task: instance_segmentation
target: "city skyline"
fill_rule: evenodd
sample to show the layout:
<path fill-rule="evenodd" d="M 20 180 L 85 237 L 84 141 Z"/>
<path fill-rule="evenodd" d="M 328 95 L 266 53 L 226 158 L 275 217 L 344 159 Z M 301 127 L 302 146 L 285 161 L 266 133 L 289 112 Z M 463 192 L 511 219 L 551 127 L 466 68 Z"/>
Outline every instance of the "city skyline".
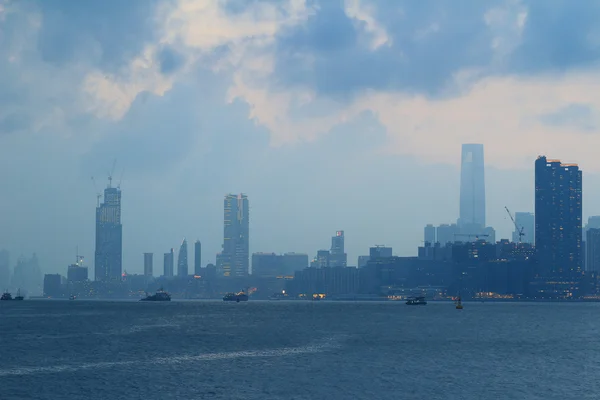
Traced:
<path fill-rule="evenodd" d="M 0 113 L 0 180 L 3 186 L 0 244 L 15 257 L 37 253 L 44 271 L 57 272 L 70 263 L 76 245 L 92 266 L 95 252 L 93 215 L 96 191 L 89 177 L 104 180 L 114 158 L 118 158 L 117 180 L 123 175 L 124 202 L 123 265 L 129 272 L 142 271 L 142 253 L 155 252 L 155 271 L 161 270 L 160 254 L 179 246 L 182 237 L 202 239 L 205 265 L 222 247 L 220 198 L 231 191 L 247 193 L 253 200 L 253 231 L 250 251 L 305 252 L 329 246 L 322 241 L 337 229 L 345 229 L 348 258 L 354 261 L 362 249 L 376 243 L 390 243 L 399 255 L 413 255 L 426 224 L 456 221 L 459 208 L 460 148 L 463 143 L 482 143 L 486 150 L 486 224 L 497 229 L 497 238 L 510 238 L 513 228 L 503 206 L 515 212 L 533 212 L 531 160 L 543 153 L 578 162 L 586 171 L 583 218 L 600 214 L 600 165 L 593 150 L 600 144 L 600 136 L 592 134 L 598 127 L 597 71 L 591 67 L 598 56 L 592 47 L 565 41 L 557 28 L 598 12 L 587 4 L 576 7 L 554 2 L 477 3 L 467 9 L 439 1 L 424 13 L 421 3 L 402 2 L 401 10 L 409 24 L 393 22 L 394 2 L 359 1 L 363 6 L 350 7 L 352 2 L 299 2 L 295 9 L 290 0 L 230 9 L 221 1 L 182 15 L 179 2 L 143 7 L 129 2 L 93 11 L 78 2 L 51 3 L 33 0 L 0 11 L 4 38 L 0 46 L 8 57 L 0 61 L 3 83 L 11 102 Z M 227 34 L 213 37 L 201 20 L 214 15 Z M 117 18 L 137 33 L 123 40 L 124 32 L 104 30 Z M 576 37 L 586 44 L 595 28 L 584 18 Z M 550 27 L 536 15 L 555 15 Z M 176 15 L 185 16 L 177 27 L 167 23 Z"/>

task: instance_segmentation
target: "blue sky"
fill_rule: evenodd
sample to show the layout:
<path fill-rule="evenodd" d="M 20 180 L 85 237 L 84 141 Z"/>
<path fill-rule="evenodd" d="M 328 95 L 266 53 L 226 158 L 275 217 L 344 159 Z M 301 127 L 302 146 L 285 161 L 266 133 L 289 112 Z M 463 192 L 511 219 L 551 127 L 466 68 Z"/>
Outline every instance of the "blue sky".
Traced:
<path fill-rule="evenodd" d="M 247 192 L 251 207 L 251 251 L 306 252 L 312 257 L 319 248 L 328 248 L 334 231 L 344 229 L 351 264 L 373 244 L 390 244 L 398 255 L 415 255 L 425 223 L 452 223 L 458 216 L 460 144 L 473 142 L 485 144 L 488 222 L 505 238 L 512 229 L 503 207 L 516 211 L 533 211 L 533 163 L 538 154 L 579 163 L 584 171 L 584 216 L 600 214 L 594 200 L 600 196 L 598 150 L 600 27 L 600 5 L 590 1 L 433 1 L 368 0 L 322 1 L 301 0 L 243 1 L 174 0 L 162 1 L 20 1 L 0 0 L 0 181 L 4 189 L 0 199 L 0 246 L 10 250 L 13 257 L 38 251 L 43 269 L 64 273 L 78 246 L 90 263 L 93 258 L 95 191 L 91 175 L 102 185 L 115 157 L 123 191 L 124 265 L 129 272 L 142 271 L 142 252 L 156 252 L 157 270 L 162 270 L 160 255 L 186 238 L 204 242 L 203 263 L 213 262 L 222 240 L 222 197 L 227 192 Z"/>

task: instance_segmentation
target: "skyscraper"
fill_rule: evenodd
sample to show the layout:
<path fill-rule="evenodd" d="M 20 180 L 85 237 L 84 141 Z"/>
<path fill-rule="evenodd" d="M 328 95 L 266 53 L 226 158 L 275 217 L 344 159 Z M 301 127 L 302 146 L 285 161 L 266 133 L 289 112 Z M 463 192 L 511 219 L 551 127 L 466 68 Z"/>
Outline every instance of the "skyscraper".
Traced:
<path fill-rule="evenodd" d="M 515 212 L 515 222 L 520 231 L 522 229 L 521 243 L 525 243 L 534 244 L 535 224 L 535 218 L 533 213 L 525 212 Z M 515 230 L 512 234 L 512 241 L 516 243 L 520 242 L 519 241 L 519 233 Z"/>
<path fill-rule="evenodd" d="M 194 272 L 196 276 L 200 276 L 202 271 L 201 270 L 202 266 L 201 265 L 201 243 L 198 239 L 194 244 Z"/>
<path fill-rule="evenodd" d="M 185 238 L 184 238 L 179 250 L 178 256 L 177 273 L 178 276 L 188 276 L 188 257 L 187 242 Z"/>
<path fill-rule="evenodd" d="M 121 190 L 118 188 L 112 188 L 110 182 L 108 186 L 104 191 L 104 202 L 98 205 L 96 212 L 96 237 L 95 260 L 95 280 L 100 281 L 121 280 L 122 270 L 122 235 L 121 212 Z"/>
<path fill-rule="evenodd" d="M 436 241 L 436 228 L 431 224 L 429 224 L 425 226 L 424 231 L 424 242 L 434 244 Z"/>
<path fill-rule="evenodd" d="M 144 253 L 144 275 L 147 276 L 153 276 L 153 253 Z"/>
<path fill-rule="evenodd" d="M 164 253 L 164 271 L 163 273 L 164 277 L 173 277 L 174 269 L 174 250 L 175 249 L 171 248 L 169 253 Z"/>
<path fill-rule="evenodd" d="M 247 195 L 241 194 L 227 194 L 224 200 L 224 235 L 223 250 L 219 257 L 220 266 L 223 276 L 235 276 L 240 277 L 247 276 L 249 272 L 249 207 Z"/>
<path fill-rule="evenodd" d="M 535 240 L 537 260 L 539 264 L 539 274 L 546 277 L 568 277 L 582 270 L 582 172 L 576 164 L 562 164 L 560 160 L 551 160 L 541 155 L 535 162 Z"/>
<path fill-rule="evenodd" d="M 596 272 L 600 271 L 600 229 L 596 228 L 589 228 L 586 232 L 586 271 L 594 271 Z"/>
<path fill-rule="evenodd" d="M 486 227 L 485 214 L 485 193 L 484 170 L 484 153 L 482 144 L 462 144 L 461 169 L 460 198 L 460 214 L 457 225 L 461 232 L 474 234 L 481 233 L 481 230 Z"/>
<path fill-rule="evenodd" d="M 329 266 L 333 267 L 337 267 L 339 266 L 343 267 L 347 266 L 347 255 L 344 250 L 345 245 L 344 244 L 344 231 L 336 231 L 336 235 L 332 237 L 332 243 L 330 253 L 329 262 Z"/>

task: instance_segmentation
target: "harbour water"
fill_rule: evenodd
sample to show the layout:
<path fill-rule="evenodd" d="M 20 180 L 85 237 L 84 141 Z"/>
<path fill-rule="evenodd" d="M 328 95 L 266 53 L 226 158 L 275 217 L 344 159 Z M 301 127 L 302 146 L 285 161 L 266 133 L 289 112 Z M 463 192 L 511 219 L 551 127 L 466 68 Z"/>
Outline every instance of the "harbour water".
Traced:
<path fill-rule="evenodd" d="M 600 303 L 465 303 L 465 310 L 456 310 L 452 303 L 432 303 L 422 307 L 408 307 L 402 302 L 323 302 L 250 301 L 246 303 L 192 302 L 25 301 L 0 303 L 0 399 L 301 399 L 596 399 L 600 390 Z"/>

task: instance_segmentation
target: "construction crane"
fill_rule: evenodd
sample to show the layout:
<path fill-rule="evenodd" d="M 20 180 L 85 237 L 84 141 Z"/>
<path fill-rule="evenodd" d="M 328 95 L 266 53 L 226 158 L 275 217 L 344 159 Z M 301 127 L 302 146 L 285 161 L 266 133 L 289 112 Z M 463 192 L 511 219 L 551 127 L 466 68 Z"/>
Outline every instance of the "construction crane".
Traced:
<path fill-rule="evenodd" d="M 109 185 L 108 186 L 110 189 L 112 186 L 112 182 L 115 168 L 117 159 L 114 159 L 111 171 L 108 174 Z"/>
<path fill-rule="evenodd" d="M 92 175 L 91 179 L 92 183 L 93 183 L 96 194 L 97 200 L 97 207 L 99 207 L 99 205 L 100 199 L 102 195 L 100 191 L 98 191 L 97 186 L 95 180 L 95 179 Z"/>
<path fill-rule="evenodd" d="M 454 236 L 466 236 L 470 238 L 473 237 L 477 238 L 475 239 L 478 240 L 480 236 L 481 237 L 489 237 L 489 234 L 469 234 L 455 233 Z"/>
<path fill-rule="evenodd" d="M 525 234 L 524 231 L 524 227 L 519 228 L 519 227 L 516 222 L 508 208 L 505 205 L 505 208 L 509 216 L 515 227 L 517 233 L 519 237 L 518 242 L 521 243 L 522 243 L 522 238 Z"/>

